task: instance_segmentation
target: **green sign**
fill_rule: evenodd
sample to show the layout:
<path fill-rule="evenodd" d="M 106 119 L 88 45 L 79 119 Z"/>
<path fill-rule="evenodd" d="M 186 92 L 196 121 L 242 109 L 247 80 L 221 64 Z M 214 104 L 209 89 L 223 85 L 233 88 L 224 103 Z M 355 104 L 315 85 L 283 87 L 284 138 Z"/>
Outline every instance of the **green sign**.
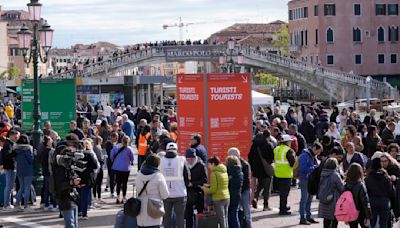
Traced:
<path fill-rule="evenodd" d="M 44 122 L 49 120 L 52 125 L 52 129 L 56 131 L 62 139 L 69 131 L 69 123 L 71 120 L 75 120 L 76 108 L 76 88 L 74 79 L 41 79 L 39 85 L 39 91 L 41 118 L 41 128 L 43 129 Z M 28 131 L 32 130 L 34 121 L 32 116 L 33 108 L 34 89 L 33 80 L 22 80 L 22 124 L 21 131 Z"/>

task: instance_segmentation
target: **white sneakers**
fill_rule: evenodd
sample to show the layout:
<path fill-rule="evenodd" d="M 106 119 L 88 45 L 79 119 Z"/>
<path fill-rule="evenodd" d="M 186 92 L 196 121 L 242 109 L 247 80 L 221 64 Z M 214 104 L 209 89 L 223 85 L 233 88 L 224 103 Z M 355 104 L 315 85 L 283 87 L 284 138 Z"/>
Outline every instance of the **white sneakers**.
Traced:
<path fill-rule="evenodd" d="M 14 209 L 14 206 L 13 205 L 9 205 L 9 206 L 3 208 L 3 210 L 8 211 L 10 211 Z"/>

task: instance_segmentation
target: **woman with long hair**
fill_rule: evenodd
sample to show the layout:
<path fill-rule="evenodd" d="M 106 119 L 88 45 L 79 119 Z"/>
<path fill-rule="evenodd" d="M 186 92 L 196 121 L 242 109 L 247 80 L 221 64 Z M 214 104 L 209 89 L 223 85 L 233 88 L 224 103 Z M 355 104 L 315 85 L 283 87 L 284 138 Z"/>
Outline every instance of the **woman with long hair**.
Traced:
<path fill-rule="evenodd" d="M 359 211 L 359 215 L 357 220 L 349 223 L 350 228 L 357 228 L 359 224 L 363 228 L 367 228 L 370 226 L 370 222 L 372 215 L 370 203 L 366 187 L 363 179 L 364 175 L 363 168 L 357 163 L 352 163 L 349 167 L 347 171 L 346 178 L 345 191 L 349 191 L 352 193 L 356 207 Z"/>
<path fill-rule="evenodd" d="M 131 167 L 131 163 L 134 159 L 133 154 L 133 149 L 130 145 L 130 139 L 127 135 L 122 140 L 122 145 L 116 146 L 112 149 L 110 157 L 112 164 L 112 169 L 116 176 L 116 187 L 117 197 L 116 204 L 127 202 L 126 201 L 127 184 L 130 172 Z M 123 196 L 122 201 L 120 196 L 121 191 Z"/>
<path fill-rule="evenodd" d="M 103 140 L 103 145 L 101 146 L 104 146 L 106 141 L 107 141 L 112 131 L 113 131 L 112 126 L 109 125 L 107 120 L 105 119 L 103 119 L 100 126 L 99 135 Z"/>
<path fill-rule="evenodd" d="M 378 132 L 376 126 L 371 125 L 373 126 L 368 127 L 368 132 L 365 138 L 362 139 L 363 145 L 364 145 L 364 149 L 363 153 L 369 158 L 371 158 L 376 151 L 380 151 L 381 149 L 382 140 L 378 134 Z"/>

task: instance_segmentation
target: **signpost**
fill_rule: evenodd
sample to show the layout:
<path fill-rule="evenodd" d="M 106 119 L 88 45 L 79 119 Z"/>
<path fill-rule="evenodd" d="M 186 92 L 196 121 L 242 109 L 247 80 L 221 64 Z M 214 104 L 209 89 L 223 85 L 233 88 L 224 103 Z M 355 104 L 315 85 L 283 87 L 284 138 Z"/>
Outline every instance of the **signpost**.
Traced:
<path fill-rule="evenodd" d="M 178 148 L 182 155 L 185 151 L 185 150 L 189 148 L 191 135 L 194 134 L 200 134 L 203 138 L 205 134 L 204 111 L 205 100 L 204 85 L 204 74 L 183 74 L 181 75 L 177 75 L 177 96 L 178 106 L 177 111 L 178 115 L 178 119 L 177 119 L 179 127 Z"/>
<path fill-rule="evenodd" d="M 41 102 L 40 106 L 41 112 L 41 127 L 43 130 L 43 123 L 48 120 L 51 121 L 52 127 L 63 139 L 69 131 L 69 122 L 76 119 L 75 115 L 76 113 L 76 96 L 75 79 L 42 79 L 39 84 L 40 92 L 39 96 Z M 21 131 L 30 131 L 33 127 L 33 118 L 32 114 L 33 108 L 33 80 L 22 80 L 22 124 Z"/>
<path fill-rule="evenodd" d="M 208 157 L 217 156 L 224 162 L 229 148 L 237 146 L 245 158 L 251 147 L 251 131 L 252 127 L 251 104 L 251 83 L 250 74 L 245 74 L 237 74 L 177 75 L 177 90 L 179 137 L 179 150 L 182 154 L 189 146 L 190 135 L 194 133 L 200 133 L 206 145 L 208 153 Z"/>

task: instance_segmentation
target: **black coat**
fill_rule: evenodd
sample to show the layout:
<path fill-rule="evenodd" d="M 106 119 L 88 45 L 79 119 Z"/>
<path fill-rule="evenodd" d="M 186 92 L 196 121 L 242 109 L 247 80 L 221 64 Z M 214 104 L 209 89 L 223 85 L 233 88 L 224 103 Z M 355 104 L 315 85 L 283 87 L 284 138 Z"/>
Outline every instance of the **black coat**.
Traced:
<path fill-rule="evenodd" d="M 77 172 L 77 173 L 81 179 L 81 185 L 84 184 L 90 187 L 94 185 L 95 181 L 95 170 L 99 168 L 97 165 L 96 159 L 97 159 L 94 154 L 88 152 L 84 152 L 85 157 L 81 160 L 88 162 L 86 164 L 86 169 L 82 172 Z"/>
<path fill-rule="evenodd" d="M 49 167 L 49 154 L 52 149 L 51 147 L 45 147 L 42 151 L 41 159 L 42 171 L 42 175 L 45 176 L 50 176 Z"/>
<path fill-rule="evenodd" d="M 366 184 L 367 191 L 370 198 L 374 197 L 377 198 L 383 198 L 392 199 L 396 196 L 395 195 L 394 189 L 390 179 L 389 178 L 385 173 L 380 170 L 372 170 L 367 176 L 365 180 Z"/>
<path fill-rule="evenodd" d="M 190 168 L 190 175 L 191 177 L 190 182 L 192 185 L 193 186 L 188 188 L 190 189 L 191 188 L 197 192 L 202 192 L 201 188 L 200 188 L 203 184 L 207 183 L 208 179 L 207 174 L 207 168 L 203 161 L 199 158 L 198 159 L 196 163 L 193 167 Z"/>
<path fill-rule="evenodd" d="M 253 177 L 260 178 L 266 178 L 268 177 L 264 170 L 264 168 L 260 157 L 257 148 L 260 148 L 262 156 L 265 160 L 271 164 L 272 163 L 274 158 L 273 145 L 265 139 L 262 135 L 263 134 L 258 134 L 253 141 L 250 151 L 248 155 L 248 159 L 251 169 L 253 173 Z"/>
<path fill-rule="evenodd" d="M 234 206 L 239 204 L 241 200 L 242 187 L 243 181 L 243 174 L 241 170 L 240 166 L 229 166 L 227 167 L 227 171 L 229 178 L 229 183 L 228 188 L 229 186 L 230 200 L 230 205 Z"/>
<path fill-rule="evenodd" d="M 250 166 L 248 162 L 242 158 L 240 158 L 242 169 L 243 175 L 243 179 L 242 192 L 243 192 L 250 189 Z"/>
<path fill-rule="evenodd" d="M 346 184 L 345 187 L 345 191 L 351 191 L 353 196 L 354 201 L 357 209 L 360 213 L 359 218 L 364 218 L 371 219 L 372 215 L 369 197 L 367 191 L 366 187 L 364 183 L 358 183 L 356 184 Z"/>
<path fill-rule="evenodd" d="M 66 210 L 70 210 L 73 207 L 77 207 L 78 199 L 79 199 L 79 195 L 76 190 L 72 185 L 71 187 L 71 181 L 72 177 L 70 176 L 65 168 L 58 165 L 54 165 L 54 177 L 55 185 L 54 183 L 55 189 L 55 195 L 60 211 Z"/>
<path fill-rule="evenodd" d="M 310 122 L 304 121 L 303 122 L 299 127 L 299 131 L 305 138 L 307 143 L 309 144 L 314 143 L 314 142 L 316 139 L 316 134 L 314 124 Z"/>
<path fill-rule="evenodd" d="M 9 139 L 7 138 L 2 149 L 1 148 L 0 157 L 0 165 L 3 165 L 3 168 L 6 170 L 15 170 L 15 151 L 13 151 L 13 146 L 15 143 Z"/>

